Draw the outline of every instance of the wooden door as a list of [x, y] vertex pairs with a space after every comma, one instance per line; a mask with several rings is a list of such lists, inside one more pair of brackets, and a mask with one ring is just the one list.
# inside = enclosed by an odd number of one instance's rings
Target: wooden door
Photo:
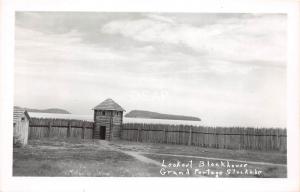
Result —
[[106, 130], [106, 126], [100, 126], [100, 138], [101, 140], [105, 140]]

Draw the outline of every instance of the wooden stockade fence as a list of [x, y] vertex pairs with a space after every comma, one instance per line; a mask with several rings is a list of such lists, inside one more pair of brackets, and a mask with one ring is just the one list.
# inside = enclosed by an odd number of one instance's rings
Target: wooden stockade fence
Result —
[[121, 139], [132, 141], [157, 143], [178, 144], [199, 146], [204, 147], [236, 149], [244, 149], [268, 151], [281, 151], [285, 152], [287, 148], [287, 136], [286, 129], [274, 128], [270, 129], [262, 128], [246, 128], [234, 127], [230, 128], [214, 127], [205, 127], [197, 126], [179, 125], [149, 124], [127, 123], [122, 126]]
[[[270, 129], [262, 128], [248, 128], [234, 127], [230, 128], [181, 125], [152, 124], [134, 123], [124, 123], [121, 129], [121, 139], [130, 141], [141, 142], [161, 143], [174, 144], [191, 145], [205, 147], [235, 149], [244, 149], [270, 151], [281, 151], [285, 152], [287, 148], [287, 134], [286, 129], [274, 128]], [[31, 118], [29, 124], [29, 139], [37, 139], [47, 137], [58, 137], [63, 138], [72, 137], [84, 139], [93, 139], [94, 122], [79, 120], [40, 118]]]
[[93, 133], [94, 123], [92, 122], [80, 120], [58, 119], [42, 118], [31, 118], [29, 124], [29, 139], [37, 139], [47, 137], [52, 137], [65, 138], [70, 137], [86, 139], [92, 139], [93, 135]]

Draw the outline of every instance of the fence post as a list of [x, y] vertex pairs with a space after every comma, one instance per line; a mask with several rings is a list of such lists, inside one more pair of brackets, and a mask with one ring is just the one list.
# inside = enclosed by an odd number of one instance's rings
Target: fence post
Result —
[[92, 133], [92, 139], [94, 139], [94, 135], [96, 123], [94, 121], [92, 125], [93, 125], [92, 128], [93, 126]]
[[50, 120], [48, 127], [48, 132], [47, 136], [50, 137], [50, 133], [52, 125]]
[[280, 150], [280, 146], [279, 142], [280, 144], [279, 139], [279, 129], [277, 129], [276, 132], [276, 150], [280, 151], [278, 150]]
[[166, 137], [167, 139], [166, 134], [166, 126], [164, 126], [164, 128], [163, 133], [164, 131], [163, 135], [164, 135], [163, 139], [163, 143], [167, 143], [167, 141]]
[[140, 125], [137, 130], [138, 131], [137, 134], [137, 142], [139, 142], [140, 130]]
[[85, 135], [85, 123], [83, 122], [82, 135], [82, 139], [84, 139]]
[[71, 125], [71, 121], [69, 121], [67, 131], [67, 137], [70, 137], [70, 133]]
[[189, 132], [189, 136], [188, 145], [190, 146], [191, 145], [192, 137], [192, 128], [191, 126]]

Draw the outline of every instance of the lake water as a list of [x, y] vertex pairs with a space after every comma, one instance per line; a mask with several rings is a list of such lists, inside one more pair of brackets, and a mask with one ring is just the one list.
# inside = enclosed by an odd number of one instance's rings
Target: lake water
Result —
[[[183, 125], [196, 125], [194, 126], [202, 125], [202, 122], [200, 121], [196, 121], [176, 120], [171, 120], [159, 119], [155, 119], [135, 118], [128, 118], [124, 117], [123, 120], [124, 123], [137, 123], [156, 124], [164, 124]], [[42, 118], [47, 118], [66, 119], [73, 119], [80, 120], [93, 121], [93, 115], [85, 115], [67, 114], [47, 113], [43, 113], [29, 112], [29, 116], [31, 117]]]
[[[231, 126], [239, 127], [245, 127], [266, 128], [279, 128], [281, 127], [271, 126], [267, 126], [269, 127], [263, 126], [250, 126], [252, 125], [246, 126], [241, 126], [233, 124], [232, 125], [232, 126], [225, 125], [219, 124], [218, 125], [212, 124], [208, 124], [207, 122], [199, 121], [195, 121], [175, 120], [153, 119], [137, 118], [128, 118], [124, 117], [123, 120], [124, 123], [136, 123], [157, 124], [164, 124], [181, 125], [185, 125], [204, 126], [208, 126], [233, 127]], [[44, 113], [29, 112], [29, 116], [31, 117], [42, 118], [46, 118], [67, 119], [71, 119], [80, 120], [93, 121], [93, 114], [89, 115], [85, 115], [67, 114]]]

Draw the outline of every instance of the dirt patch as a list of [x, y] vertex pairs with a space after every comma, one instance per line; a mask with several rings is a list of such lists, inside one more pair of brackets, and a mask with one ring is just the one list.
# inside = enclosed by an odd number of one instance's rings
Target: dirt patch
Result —
[[115, 145], [106, 141], [99, 141], [99, 145], [100, 145], [110, 150], [115, 151], [129, 155], [142, 162], [156, 165], [160, 166], [161, 164], [161, 163], [152, 159], [146, 157], [137, 152], [125, 150], [127, 148], [122, 148], [121, 146]]
[[285, 153], [273, 151], [267, 152], [248, 150], [233, 150], [227, 149], [207, 148], [195, 146], [176, 145], [155, 143], [157, 144], [149, 143], [145, 143], [124, 141], [120, 140], [122, 141], [117, 141], [111, 142], [111, 146], [112, 145], [122, 150], [129, 151], [141, 152], [146, 153], [155, 153], [176, 155], [197, 156], [212, 158], [231, 159], [245, 161], [261, 162], [279, 164], [285, 164], [286, 166], [287, 160], [287, 154]]

